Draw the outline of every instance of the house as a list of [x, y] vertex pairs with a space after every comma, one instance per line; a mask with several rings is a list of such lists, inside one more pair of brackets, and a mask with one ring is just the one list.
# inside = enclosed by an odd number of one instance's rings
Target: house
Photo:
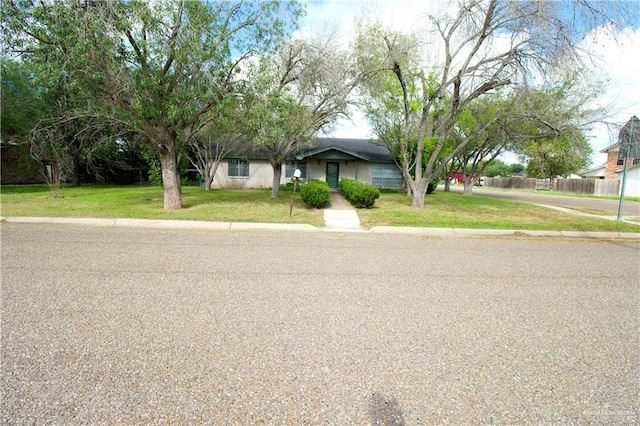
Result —
[[[624, 169], [625, 160], [625, 156], [620, 155], [620, 143], [616, 143], [609, 146], [600, 151], [602, 153], [606, 153], [607, 157], [605, 171], [605, 179], [618, 179], [617, 173]], [[629, 157], [629, 166], [635, 165], [640, 163], [640, 158]]]
[[[308, 181], [317, 180], [326, 181], [331, 188], [337, 188], [339, 180], [344, 178], [355, 179], [379, 188], [404, 188], [404, 179], [401, 171], [394, 162], [390, 152], [386, 147], [370, 139], [317, 138], [317, 142], [310, 147], [294, 152], [283, 166], [283, 171], [280, 184], [290, 181], [296, 168], [301, 170], [303, 180]], [[273, 170], [265, 154], [258, 151], [247, 153], [235, 153], [228, 155], [221, 161], [214, 177], [212, 188], [264, 188], [272, 186]]]
[[[630, 197], [640, 197], [640, 163], [634, 163], [634, 165], [630, 165], [627, 170], [627, 173], [625, 187], [625, 196]], [[617, 178], [622, 182], [624, 169], [619, 169], [621, 170], [616, 171]], [[622, 191], [622, 184], [621, 182], [619, 191]]]
[[[619, 134], [618, 142], [604, 149], [599, 152], [607, 153], [606, 172], [606, 179], [616, 179], [622, 181], [624, 176], [625, 162], [627, 171], [625, 190], [625, 196], [640, 196], [640, 120], [634, 115], [622, 128]], [[620, 184], [620, 191], [622, 191], [622, 184]]]
[[[578, 178], [587, 178], [604, 179], [606, 175], [607, 171], [607, 166], [608, 165], [604, 164], [597, 167], [582, 171], [578, 173]], [[573, 178], [573, 176], [570, 177]]]
[[[619, 134], [618, 142], [603, 149], [599, 152], [607, 154], [606, 169], [605, 179], [618, 179], [618, 172], [622, 171], [627, 160], [629, 161], [629, 167], [640, 163], [640, 155], [637, 155], [639, 150], [638, 145], [640, 142], [640, 120], [634, 115], [623, 127]], [[632, 146], [636, 149], [632, 149], [627, 156], [626, 151], [621, 153], [621, 147], [628, 145], [630, 135], [633, 140]]]

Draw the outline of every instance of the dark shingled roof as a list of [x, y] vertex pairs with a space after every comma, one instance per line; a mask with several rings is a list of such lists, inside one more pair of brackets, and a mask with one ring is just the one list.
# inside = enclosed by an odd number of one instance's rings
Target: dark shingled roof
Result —
[[[340, 159], [353, 159], [355, 158], [370, 162], [394, 162], [390, 152], [384, 145], [378, 144], [375, 140], [369, 139], [341, 138], [328, 138], [322, 137], [316, 139], [316, 143], [293, 152], [289, 157], [292, 161], [293, 159], [302, 160], [307, 158]], [[266, 159], [267, 155], [263, 149], [250, 147], [242, 152], [233, 152], [225, 157], [229, 158]]]

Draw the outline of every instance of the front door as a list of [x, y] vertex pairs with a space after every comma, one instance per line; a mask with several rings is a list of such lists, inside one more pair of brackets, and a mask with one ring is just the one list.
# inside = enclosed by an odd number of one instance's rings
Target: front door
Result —
[[330, 188], [338, 188], [339, 176], [339, 163], [335, 162], [326, 162], [326, 181]]

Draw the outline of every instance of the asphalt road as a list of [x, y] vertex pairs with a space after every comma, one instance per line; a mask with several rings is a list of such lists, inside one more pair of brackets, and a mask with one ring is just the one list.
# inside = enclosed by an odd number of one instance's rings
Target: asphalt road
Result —
[[181, 230], [4, 223], [1, 230], [2, 280], [2, 424], [406, 424], [638, 424], [639, 408], [640, 344], [639, 241], [536, 238], [443, 238], [395, 234]]
[[[479, 195], [488, 196], [496, 198], [506, 199], [538, 204], [542, 204], [570, 208], [577, 208], [595, 210], [600, 210], [611, 215], [617, 215], [619, 207], [619, 200], [600, 198], [595, 198], [577, 197], [558, 195], [547, 195], [543, 193], [524, 191], [505, 191], [493, 190], [489, 188], [474, 187], [473, 193]], [[636, 217], [640, 216], [640, 203], [625, 200], [623, 203], [623, 215], [628, 216]], [[455, 192], [462, 192], [463, 188], [461, 186], [452, 186], [451, 190]]]

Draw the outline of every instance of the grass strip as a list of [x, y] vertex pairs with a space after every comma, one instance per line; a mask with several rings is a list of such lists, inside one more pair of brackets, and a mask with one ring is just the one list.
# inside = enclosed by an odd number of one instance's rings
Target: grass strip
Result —
[[[198, 187], [182, 187], [183, 207], [180, 211], [165, 211], [163, 207], [162, 188], [150, 186], [110, 186], [92, 185], [64, 188], [63, 197], [54, 198], [46, 185], [0, 186], [0, 214], [4, 216], [126, 218], [166, 219], [235, 222], [310, 224], [319, 227], [324, 226], [323, 211], [319, 209], [308, 209], [297, 196], [292, 215], [288, 216], [291, 192], [282, 190], [279, 198], [272, 199], [270, 190], [219, 190], [205, 191]], [[424, 209], [411, 209], [411, 198], [402, 193], [384, 193], [376, 202], [372, 209], [357, 209], [363, 227], [391, 226], [569, 231], [610, 232], [640, 232], [640, 226], [603, 219], [578, 216], [521, 202], [505, 200], [478, 195], [467, 195], [438, 191], [426, 196]]]

